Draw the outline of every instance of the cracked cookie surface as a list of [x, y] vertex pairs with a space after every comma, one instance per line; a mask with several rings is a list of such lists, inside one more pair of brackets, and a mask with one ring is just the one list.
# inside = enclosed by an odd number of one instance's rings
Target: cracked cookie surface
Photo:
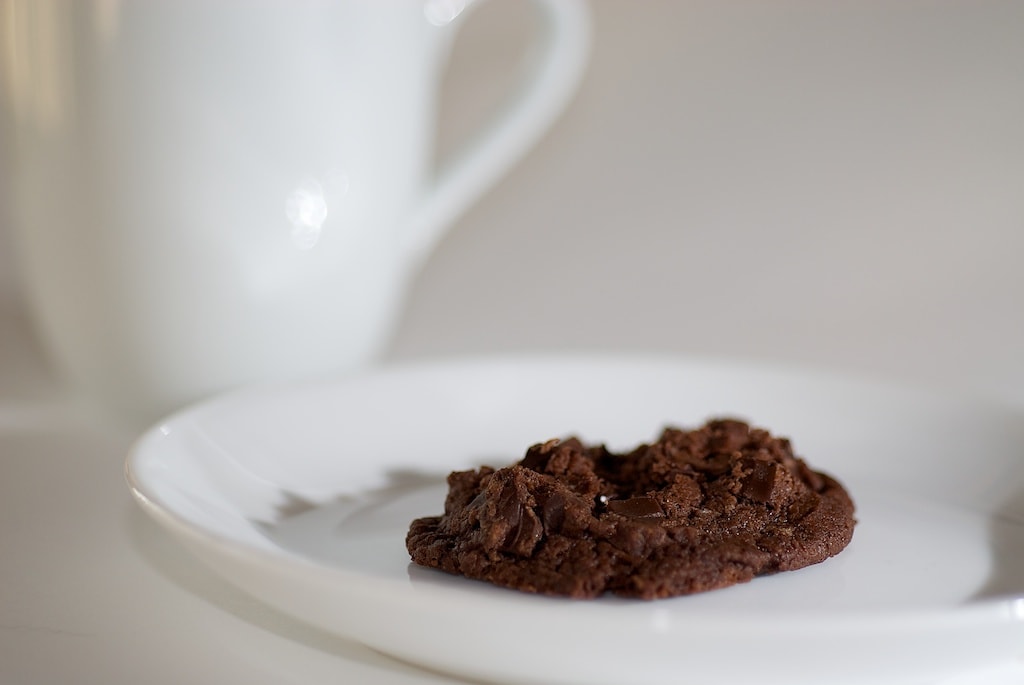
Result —
[[620, 455], [600, 446], [586, 446], [577, 439], [553, 440], [530, 447], [521, 461], [504, 469], [485, 468], [451, 473], [443, 515], [413, 520], [405, 542], [414, 563], [523, 591], [583, 599], [607, 594], [650, 599], [701, 592], [752, 580], [756, 576], [805, 567], [838, 554], [851, 540], [855, 523], [853, 501], [836, 479], [812, 469], [794, 454], [790, 441], [736, 420], [717, 418], [694, 430], [667, 428], [656, 441]]

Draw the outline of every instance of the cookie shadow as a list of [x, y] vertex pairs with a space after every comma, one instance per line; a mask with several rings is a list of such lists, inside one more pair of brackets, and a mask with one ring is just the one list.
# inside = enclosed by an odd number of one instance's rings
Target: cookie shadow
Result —
[[410, 469], [393, 469], [385, 472], [385, 483], [375, 488], [362, 490], [355, 494], [340, 494], [329, 500], [321, 502], [315, 502], [295, 492], [284, 490], [279, 491], [280, 502], [277, 506], [273, 517], [269, 520], [249, 519], [257, 528], [266, 533], [298, 517], [305, 516], [312, 512], [329, 508], [343, 508], [347, 505], [358, 504], [363, 508], [376, 506], [387, 503], [395, 498], [418, 489], [444, 482], [447, 473], [443, 473]]

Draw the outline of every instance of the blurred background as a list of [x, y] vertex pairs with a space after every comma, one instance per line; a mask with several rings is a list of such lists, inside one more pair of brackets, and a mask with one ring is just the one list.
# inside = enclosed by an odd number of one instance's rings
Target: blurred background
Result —
[[[1010, 0], [929, 0], [833, 2], [649, 1], [642, 4], [593, 1], [595, 39], [589, 73], [568, 112], [521, 164], [456, 224], [418, 276], [387, 360], [529, 350], [641, 350], [822, 365], [862, 374], [981, 391], [1024, 403], [1024, 272], [1024, 40], [1024, 4]], [[533, 16], [522, 3], [485, 3], [459, 38], [448, 77], [440, 130], [442, 152], [450, 150], [497, 106], [506, 90], [503, 65], [519, 58]], [[6, 329], [21, 319], [6, 183], [0, 183], [0, 284]], [[0, 380], [10, 383], [16, 371], [3, 367]], [[21, 345], [8, 330], [1, 346]], [[1, 157], [9, 161], [7, 138], [0, 138]]]
[[[391, 353], [395, 357], [554, 348], [655, 350], [692, 355], [733, 356], [820, 365], [911, 382], [959, 386], [1024, 402], [1024, 45], [1024, 4], [1012, 1], [712, 2], [593, 2], [596, 38], [589, 75], [570, 110], [536, 151], [456, 226], [421, 274]], [[442, 139], [454, 137], [491, 85], [484, 60], [455, 58]], [[513, 49], [504, 29], [516, 25], [514, 3], [496, 3], [460, 45], [463, 55]]]

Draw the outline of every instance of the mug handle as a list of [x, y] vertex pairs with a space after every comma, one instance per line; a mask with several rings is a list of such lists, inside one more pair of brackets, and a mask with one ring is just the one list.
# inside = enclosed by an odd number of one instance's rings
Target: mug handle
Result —
[[526, 153], [565, 109], [580, 82], [587, 63], [590, 40], [589, 16], [583, 0], [531, 0], [542, 15], [542, 23], [538, 67], [514, 102], [485, 127], [476, 140], [428, 185], [423, 198], [404, 227], [403, 243], [417, 255], [425, 256], [462, 212]]

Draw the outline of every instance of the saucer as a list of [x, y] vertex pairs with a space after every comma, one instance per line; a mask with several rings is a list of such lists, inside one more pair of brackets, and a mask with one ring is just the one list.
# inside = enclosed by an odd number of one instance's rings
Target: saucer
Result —
[[[356, 376], [245, 390], [210, 400], [170, 417], [142, 436], [127, 459], [130, 489], [143, 508], [211, 567], [251, 595], [300, 619], [403, 660], [442, 672], [491, 682], [602, 685], [662, 682], [771, 683], [921, 682], [1008, 664], [1020, 655], [1024, 635], [1024, 419], [997, 405], [798, 369], [672, 358], [577, 356], [479, 359], [384, 367]], [[586, 602], [529, 595], [413, 566], [403, 543], [411, 519], [441, 513], [449, 471], [514, 462], [534, 442], [571, 435], [618, 450], [653, 440], [665, 425], [691, 427], [722, 414], [742, 418], [792, 439], [797, 454], [842, 481], [856, 501], [858, 524], [850, 547], [822, 564], [714, 592], [651, 602], [606, 598]]]

